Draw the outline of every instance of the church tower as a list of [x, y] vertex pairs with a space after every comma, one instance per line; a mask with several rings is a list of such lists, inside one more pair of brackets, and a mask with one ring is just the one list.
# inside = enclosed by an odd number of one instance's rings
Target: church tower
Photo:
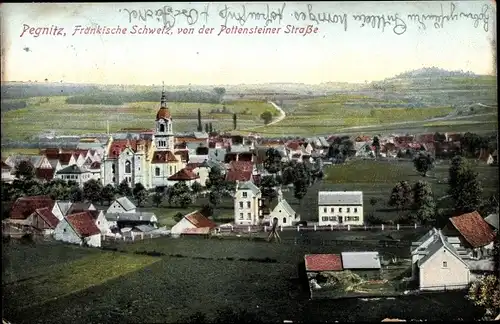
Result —
[[154, 135], [155, 146], [157, 151], [174, 150], [174, 136], [172, 128], [172, 120], [170, 112], [167, 106], [167, 102], [164, 88], [163, 86], [160, 107], [156, 115], [156, 125]]

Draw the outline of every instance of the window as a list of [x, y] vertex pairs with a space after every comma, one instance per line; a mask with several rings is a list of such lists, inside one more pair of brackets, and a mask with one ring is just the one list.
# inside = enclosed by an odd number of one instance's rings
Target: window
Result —
[[160, 176], [160, 169], [161, 168], [157, 167], [155, 169], [155, 176]]
[[358, 209], [356, 208], [354, 208], [354, 213], [357, 213], [358, 211]]
[[336, 221], [336, 216], [330, 216], [329, 219], [331, 221]]
[[283, 222], [285, 225], [286, 221], [286, 217], [283, 218]]
[[443, 268], [446, 268], [447, 266], [447, 262], [445, 261], [443, 261]]
[[351, 217], [353, 221], [359, 221], [359, 216], [354, 216], [352, 217]]
[[165, 132], [165, 125], [164, 124], [160, 124], [159, 127], [159, 132]]
[[114, 183], [116, 179], [115, 178], [114, 176], [112, 179], [113, 184]]
[[100, 225], [100, 221], [98, 221], [97, 224]]
[[324, 208], [324, 213], [328, 212], [327, 211], [327, 208]]
[[125, 173], [130, 174], [131, 172], [131, 163], [130, 161], [126, 161], [125, 164]]
[[240, 213], [240, 220], [243, 220], [243, 213]]
[[345, 212], [349, 213], [350, 212], [350, 208], [347, 208], [347, 211]]
[[248, 213], [247, 215], [247, 219], [250, 220], [251, 220], [251, 213]]
[[112, 164], [112, 172], [114, 175], [115, 171], [115, 166], [116, 165]]
[[172, 174], [173, 169], [171, 165], [169, 168], [170, 174]]
[[279, 210], [279, 214], [280, 213], [283, 211]]
[[242, 195], [243, 198], [247, 198], [248, 195], [247, 192], [243, 192]]
[[330, 210], [332, 214], [334, 212], [334, 208], [330, 208], [332, 209]]
[[251, 208], [251, 203], [249, 200], [247, 203], [247, 208]]
[[243, 202], [239, 202], [240, 209], [244, 208], [243, 207]]

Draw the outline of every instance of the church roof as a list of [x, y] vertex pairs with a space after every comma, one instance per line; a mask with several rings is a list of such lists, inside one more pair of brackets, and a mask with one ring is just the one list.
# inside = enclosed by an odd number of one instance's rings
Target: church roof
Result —
[[153, 157], [151, 163], [155, 164], [160, 163], [178, 162], [178, 160], [174, 154], [170, 151], [155, 151], [153, 155]]
[[169, 111], [168, 107], [163, 107], [159, 109], [156, 115], [156, 120], [163, 119], [170, 119], [171, 117], [170, 111]]

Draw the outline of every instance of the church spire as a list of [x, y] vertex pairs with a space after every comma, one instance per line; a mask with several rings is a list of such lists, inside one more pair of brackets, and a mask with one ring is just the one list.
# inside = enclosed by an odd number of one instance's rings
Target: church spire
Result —
[[162, 80], [162, 91], [161, 100], [161, 104], [160, 108], [167, 108], [167, 103], [165, 91], [164, 83]]

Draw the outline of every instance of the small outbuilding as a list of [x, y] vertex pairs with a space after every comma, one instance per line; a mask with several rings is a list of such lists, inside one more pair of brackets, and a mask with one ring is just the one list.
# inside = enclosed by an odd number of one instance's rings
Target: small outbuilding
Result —
[[381, 273], [381, 266], [380, 257], [378, 252], [342, 252], [341, 256], [343, 268], [345, 270], [349, 270], [357, 274], [362, 278], [369, 280], [376, 280], [380, 279]]

